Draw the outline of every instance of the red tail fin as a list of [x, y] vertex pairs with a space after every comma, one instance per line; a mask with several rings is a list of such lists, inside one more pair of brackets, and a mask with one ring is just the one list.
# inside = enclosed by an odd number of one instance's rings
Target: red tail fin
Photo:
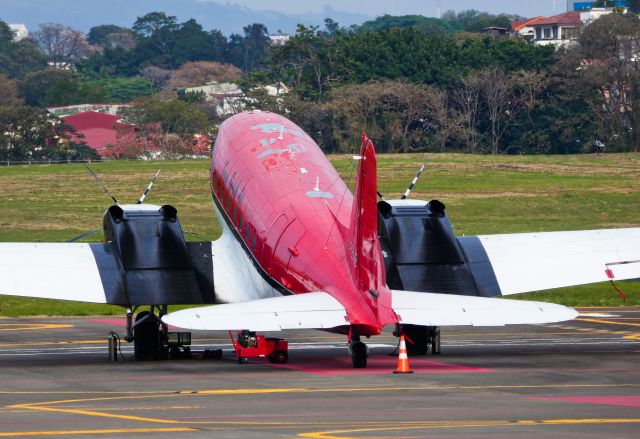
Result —
[[378, 291], [380, 286], [386, 286], [385, 273], [378, 238], [377, 195], [377, 163], [373, 142], [363, 133], [359, 164], [356, 177], [356, 184], [353, 207], [349, 232], [351, 242], [354, 246], [354, 251], [356, 277], [361, 291]]

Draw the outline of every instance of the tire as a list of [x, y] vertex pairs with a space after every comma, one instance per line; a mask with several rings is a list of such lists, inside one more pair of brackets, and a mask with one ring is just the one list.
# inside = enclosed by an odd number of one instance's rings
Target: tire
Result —
[[246, 364], [248, 362], [248, 358], [246, 357], [239, 357], [238, 359], [238, 363], [241, 364]]
[[158, 322], [154, 315], [147, 311], [144, 311], [137, 314], [135, 321], [138, 322], [147, 317], [143, 322], [136, 325], [133, 330], [134, 346], [134, 356], [136, 360], [155, 360], [161, 357], [160, 331]]
[[364, 342], [355, 342], [351, 344], [352, 354], [352, 362], [354, 368], [367, 368], [367, 348]]
[[278, 350], [273, 353], [273, 354], [269, 356], [269, 360], [271, 363], [280, 364], [286, 364], [288, 361], [288, 354], [286, 351], [282, 350]]
[[403, 328], [404, 333], [411, 339], [412, 343], [407, 340], [406, 347], [407, 345], [407, 354], [411, 356], [423, 356], [427, 354], [430, 344], [429, 331], [429, 327], [413, 325], [404, 325]]
[[169, 350], [169, 355], [170, 359], [178, 359], [181, 357], [181, 353], [179, 348], [176, 346], [172, 346]]

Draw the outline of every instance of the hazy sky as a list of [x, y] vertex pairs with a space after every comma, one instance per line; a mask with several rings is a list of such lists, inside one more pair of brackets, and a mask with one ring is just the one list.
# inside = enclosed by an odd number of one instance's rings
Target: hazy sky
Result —
[[431, 0], [267, 0], [200, 0], [243, 5], [255, 10], [275, 10], [287, 13], [321, 12], [326, 4], [335, 9], [348, 12], [356, 12], [374, 16], [386, 14], [395, 15], [416, 14], [428, 16], [436, 16], [437, 3], [441, 3], [443, 12], [449, 9], [457, 10], [474, 9], [495, 13], [503, 12], [516, 14], [524, 16], [549, 15], [566, 11], [566, 0]]

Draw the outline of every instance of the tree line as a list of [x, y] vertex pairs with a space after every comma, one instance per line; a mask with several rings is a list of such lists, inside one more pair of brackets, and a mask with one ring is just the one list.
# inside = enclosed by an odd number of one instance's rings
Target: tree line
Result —
[[[343, 27], [328, 18], [323, 27], [301, 25], [284, 45], [271, 45], [268, 30], [261, 24], [247, 25], [243, 33], [227, 37], [215, 30], [206, 31], [193, 19], [182, 23], [159, 11], [138, 18], [131, 28], [108, 25], [96, 26], [86, 34], [57, 23], [43, 24], [29, 39], [13, 43], [10, 28], [0, 21], [0, 115], [0, 158], [28, 153], [43, 156], [52, 153], [32, 140], [17, 148], [18, 138], [6, 139], [9, 123], [16, 127], [19, 121], [5, 122], [15, 108], [38, 115], [44, 107], [93, 102], [138, 102], [126, 114], [132, 122], [174, 137], [187, 138], [197, 133], [215, 134], [216, 127], [226, 116], [200, 94], [176, 94], [176, 90], [213, 81], [239, 83], [248, 97], [237, 109], [257, 107], [286, 114], [302, 127], [327, 151], [353, 151], [364, 128], [382, 152], [451, 151], [494, 153], [570, 153], [590, 151], [597, 140], [616, 152], [640, 150], [640, 82], [637, 60], [640, 43], [640, 21], [634, 12], [608, 14], [585, 26], [575, 45], [558, 50], [519, 39], [495, 39], [479, 32], [487, 26], [507, 27], [513, 17], [467, 11], [457, 14], [449, 11], [440, 19], [411, 16], [399, 17], [383, 16], [359, 26]], [[276, 97], [268, 96], [260, 85], [285, 83], [290, 93]]]

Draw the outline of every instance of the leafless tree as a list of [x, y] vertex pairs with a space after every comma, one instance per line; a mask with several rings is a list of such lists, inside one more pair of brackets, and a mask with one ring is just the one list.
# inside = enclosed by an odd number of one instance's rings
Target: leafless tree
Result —
[[45, 23], [40, 25], [39, 31], [35, 33], [35, 38], [41, 48], [49, 58], [50, 63], [55, 67], [66, 68], [73, 64], [74, 62], [87, 56], [100, 49], [89, 44], [86, 37], [82, 32], [57, 23]]

